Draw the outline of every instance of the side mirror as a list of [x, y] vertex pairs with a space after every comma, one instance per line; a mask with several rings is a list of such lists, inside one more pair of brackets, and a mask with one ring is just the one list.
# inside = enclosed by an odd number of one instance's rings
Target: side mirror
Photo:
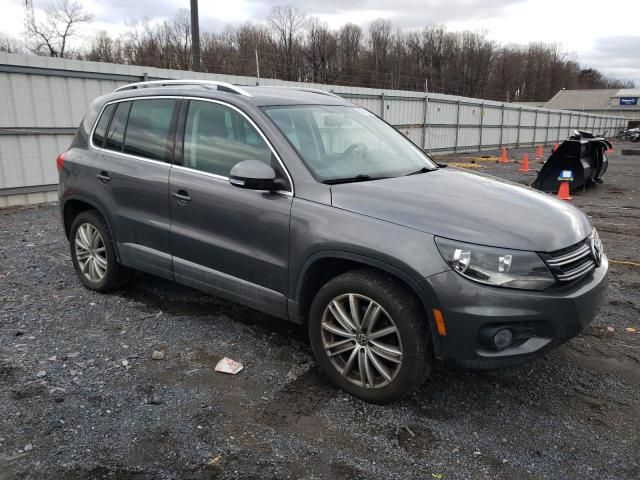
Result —
[[282, 184], [276, 178], [276, 174], [273, 168], [263, 162], [256, 160], [245, 160], [234, 165], [231, 170], [229, 176], [229, 182], [236, 187], [255, 190], [263, 190], [272, 191], [282, 188]]

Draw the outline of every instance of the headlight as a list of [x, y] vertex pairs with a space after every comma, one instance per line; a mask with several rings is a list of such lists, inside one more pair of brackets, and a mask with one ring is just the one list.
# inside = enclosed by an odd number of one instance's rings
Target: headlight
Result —
[[535, 290], [542, 290], [554, 284], [555, 279], [538, 255], [533, 252], [529, 252], [496, 248], [464, 243], [447, 239], [435, 237], [436, 244], [442, 256], [454, 271], [469, 279], [480, 283], [511, 288]]
[[594, 228], [591, 235], [592, 249], [593, 256], [597, 266], [599, 266], [601, 263], [604, 250], [603, 244], [596, 229]]

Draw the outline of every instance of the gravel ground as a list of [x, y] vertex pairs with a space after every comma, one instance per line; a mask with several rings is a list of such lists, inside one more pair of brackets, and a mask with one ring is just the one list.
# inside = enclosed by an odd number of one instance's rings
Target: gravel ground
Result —
[[[505, 479], [522, 478], [605, 479], [640, 478], [640, 335], [625, 329], [640, 329], [640, 198], [638, 191], [640, 156], [614, 155], [603, 185], [575, 196], [574, 202], [591, 216], [613, 261], [610, 274], [609, 302], [582, 335], [525, 367], [482, 373], [453, 371], [438, 367], [423, 387], [406, 400], [390, 406], [370, 405], [348, 396], [328, 384], [315, 365], [302, 328], [158, 278], [139, 274], [128, 288], [110, 295], [95, 294], [81, 287], [71, 263], [55, 205], [0, 211], [0, 479], [171, 479], [175, 478], [438, 479]], [[454, 160], [481, 167], [482, 172], [529, 183], [534, 175], [518, 173], [516, 163], [505, 164], [461, 154]], [[242, 362], [246, 369], [236, 376], [213, 373], [214, 365], [225, 355]], [[153, 351], [163, 352], [164, 359], [152, 359]], [[523, 150], [510, 152], [517, 159]]]

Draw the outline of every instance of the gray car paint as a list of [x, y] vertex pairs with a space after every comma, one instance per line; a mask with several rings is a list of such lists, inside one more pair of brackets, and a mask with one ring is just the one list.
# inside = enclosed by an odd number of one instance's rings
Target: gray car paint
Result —
[[114, 237], [117, 241], [121, 262], [131, 267], [144, 270], [169, 279], [173, 278], [169, 237], [170, 228], [169, 202], [167, 195], [170, 165], [162, 162], [134, 158], [103, 150], [98, 156], [94, 170], [96, 174], [105, 173], [111, 178], [106, 184], [96, 178], [94, 194], [105, 208], [112, 213], [112, 228]]
[[[204, 285], [209, 290], [222, 295], [226, 293], [257, 307], [263, 306], [269, 313], [286, 317], [286, 301], [288, 273], [289, 239], [289, 225], [292, 196], [283, 194], [243, 189], [231, 185], [228, 180], [175, 166], [171, 171], [169, 191], [185, 191], [191, 199], [187, 204], [172, 197], [171, 201], [171, 248], [174, 260], [174, 269], [176, 280], [201, 289]], [[233, 279], [239, 279], [236, 286]]]
[[555, 251], [577, 243], [587, 237], [593, 231], [589, 221], [582, 212], [568, 203], [560, 201], [549, 195], [516, 184], [477, 174], [448, 168], [419, 175], [332, 186], [332, 202], [333, 206], [440, 236], [469, 243], [540, 252]]
[[[474, 243], [547, 252], [567, 247], [588, 236], [592, 227], [580, 211], [536, 192], [493, 179], [447, 169], [403, 178], [330, 186], [317, 182], [283, 135], [260, 108], [264, 106], [307, 103], [349, 105], [345, 100], [324, 95], [250, 88], [253, 98], [197, 88], [153, 88], [115, 93], [97, 99], [90, 108], [67, 155], [60, 185], [61, 208], [64, 213], [68, 200], [83, 200], [99, 210], [107, 221], [123, 264], [171, 278], [213, 293], [284, 318], [303, 321], [299, 306], [306, 276], [314, 262], [327, 258], [345, 258], [382, 269], [405, 281], [422, 301], [429, 324], [433, 323], [430, 306], [446, 307], [459, 296], [464, 297], [461, 308], [473, 312], [475, 299], [499, 298], [508, 303], [512, 320], [526, 319], [530, 308], [536, 308], [542, 317], [555, 317], [559, 305], [585, 320], [598, 305], [580, 310], [571, 291], [560, 290], [553, 293], [554, 302], [546, 304], [547, 292], [535, 292], [540, 301], [529, 307], [530, 294], [474, 284], [451, 271], [438, 252], [432, 236], [439, 235]], [[214, 99], [238, 108], [257, 124], [286, 166], [293, 182], [293, 195], [252, 191], [231, 186], [226, 180], [165, 163], [103, 153], [90, 145], [89, 138], [98, 113], [108, 101], [170, 94], [177, 97]], [[436, 356], [454, 355], [456, 341], [438, 336], [430, 329]], [[606, 266], [598, 268], [599, 281], [589, 280], [580, 295], [606, 288]], [[106, 168], [118, 180], [110, 186], [99, 185], [94, 174]], [[171, 194], [185, 189], [192, 200], [182, 205]], [[448, 282], [451, 291], [441, 292]]]
[[[495, 368], [520, 364], [538, 356], [546, 350], [563, 342], [576, 335], [593, 320], [597, 311], [605, 300], [608, 284], [608, 258], [603, 254], [602, 264], [583, 280], [573, 285], [541, 292], [496, 288], [471, 282], [451, 270], [437, 274], [422, 281], [421, 288], [429, 292], [430, 304], [442, 310], [447, 326], [447, 337], [435, 339], [436, 350], [441, 357], [451, 359], [458, 366], [477, 369]], [[518, 346], [499, 351], [483, 348], [478, 343], [478, 332], [481, 327], [502, 322], [518, 323], [523, 322], [538, 322], [549, 326], [548, 335], [537, 336]]]

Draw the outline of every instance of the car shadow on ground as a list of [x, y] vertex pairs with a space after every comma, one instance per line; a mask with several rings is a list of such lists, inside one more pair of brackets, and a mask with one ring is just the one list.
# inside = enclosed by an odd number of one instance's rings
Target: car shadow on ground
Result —
[[[602, 327], [590, 326], [581, 335], [540, 358], [521, 366], [489, 371], [470, 371], [449, 368], [436, 361], [427, 381], [405, 400], [379, 407], [350, 397], [330, 384], [314, 362], [290, 380], [272, 390], [273, 397], [253, 414], [253, 421], [314, 443], [318, 441], [348, 442], [349, 435], [339, 434], [325, 416], [346, 400], [353, 410], [352, 414], [370, 418], [381, 415], [385, 421], [368, 422], [368, 435], [385, 435], [410, 455], [425, 456], [428, 452], [439, 453], [449, 443], [456, 452], [457, 445], [480, 443], [501, 452], [499, 456], [483, 455], [483, 461], [502, 471], [506, 468], [501, 457], [518, 456], [523, 447], [535, 458], [548, 454], [574, 455], [575, 446], [570, 438], [558, 440], [554, 429], [545, 427], [559, 422], [584, 431], [588, 438], [597, 438], [616, 428], [631, 434], [636, 422], [626, 425], [624, 419], [634, 415], [634, 405], [612, 392], [606, 374], [621, 373], [617, 363], [610, 369], [604, 362], [607, 338], [602, 337]], [[137, 303], [145, 314], [163, 313], [197, 318], [201, 321], [223, 316], [241, 324], [268, 332], [267, 336], [256, 335], [284, 347], [293, 342], [312, 357], [306, 331], [304, 327], [175, 283], [145, 274], [138, 274], [127, 288], [116, 294]], [[524, 471], [509, 470], [507, 477], [519, 477]], [[462, 438], [459, 432], [471, 431], [474, 437]], [[627, 370], [633, 382], [637, 381], [637, 374]], [[285, 356], [283, 362], [290, 362], [295, 371], [295, 362]], [[342, 428], [361, 428], [347, 422]]]
[[[441, 362], [436, 361], [429, 377], [423, 386], [406, 401], [426, 408], [434, 418], [446, 419], [471, 401], [477, 409], [485, 404], [491, 409], [496, 402], [495, 396], [511, 390], [516, 394], [526, 394], [530, 390], [539, 389], [539, 376], [545, 369], [546, 357], [523, 366], [491, 371], [472, 371], [444, 366]], [[138, 272], [127, 288], [117, 293], [122, 297], [142, 304], [144, 311], [152, 314], [162, 312], [170, 315], [210, 318], [223, 315], [246, 326], [255, 326], [299, 342], [311, 357], [312, 353], [305, 327], [167, 280]], [[326, 395], [320, 395], [325, 398], [339, 395], [339, 390], [332, 386], [315, 366], [296, 382], [295, 388], [289, 389], [282, 393], [292, 392], [301, 393], [307, 388], [317, 391], [317, 386], [334, 391]], [[447, 398], [447, 405], [439, 405], [440, 398]], [[563, 372], [560, 376], [567, 375], [571, 372]]]
[[233, 320], [248, 326], [258, 326], [279, 334], [283, 334], [301, 342], [308, 343], [306, 329], [302, 326], [258, 311], [162, 278], [138, 272], [127, 286], [117, 294], [123, 297], [144, 304], [148, 310], [157, 312], [161, 311], [169, 314], [200, 317], [205, 316], [227, 316]]

